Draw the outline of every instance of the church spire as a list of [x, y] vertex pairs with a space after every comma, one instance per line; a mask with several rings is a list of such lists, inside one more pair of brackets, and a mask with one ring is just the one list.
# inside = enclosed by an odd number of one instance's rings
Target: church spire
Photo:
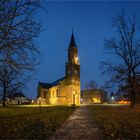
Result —
[[77, 47], [74, 36], [73, 30], [72, 28], [72, 33], [70, 42], [69, 47]]

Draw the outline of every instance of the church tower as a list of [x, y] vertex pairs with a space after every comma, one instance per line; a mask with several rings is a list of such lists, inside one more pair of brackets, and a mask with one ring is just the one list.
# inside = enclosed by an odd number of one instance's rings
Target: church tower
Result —
[[74, 82], [79, 83], [80, 81], [80, 65], [78, 55], [78, 50], [75, 40], [73, 32], [72, 33], [71, 38], [68, 50], [68, 62], [66, 64], [66, 77], [67, 81], [72, 83]]

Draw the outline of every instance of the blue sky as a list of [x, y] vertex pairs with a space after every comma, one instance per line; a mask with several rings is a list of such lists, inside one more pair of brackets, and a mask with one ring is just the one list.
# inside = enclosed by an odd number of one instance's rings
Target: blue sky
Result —
[[140, 2], [125, 2], [127, 1], [122, 2], [120, 1], [116, 2], [110, 1], [106, 2], [98, 1], [100, 2], [92, 1], [87, 2], [85, 1], [70, 1], [72, 2], [60, 1], [46, 1], [44, 6], [47, 10], [47, 13], [38, 10], [37, 17], [43, 24], [46, 30], [42, 32], [39, 36], [37, 40], [39, 48], [41, 51], [42, 59], [43, 63], [38, 66], [39, 71], [38, 74], [34, 75], [32, 80], [28, 84], [26, 90], [24, 91], [27, 96], [31, 98], [35, 98], [37, 94], [37, 87], [38, 81], [47, 82], [52, 82], [64, 76], [65, 74], [65, 64], [67, 60], [67, 51], [73, 27], [74, 31], [75, 39], [77, 44], [81, 67], [81, 88], [84, 89], [86, 83], [92, 80], [96, 81], [99, 87], [103, 86], [106, 76], [101, 75], [100, 64], [101, 61], [110, 58], [114, 61], [116, 60], [111, 57], [104, 56], [105, 49], [104, 51], [104, 39], [108, 39], [115, 36], [115, 31], [112, 27], [112, 17], [116, 16], [121, 13], [122, 9], [126, 15], [131, 17], [134, 13], [138, 19], [140, 16], [140, 12], [139, 8], [140, 6]]

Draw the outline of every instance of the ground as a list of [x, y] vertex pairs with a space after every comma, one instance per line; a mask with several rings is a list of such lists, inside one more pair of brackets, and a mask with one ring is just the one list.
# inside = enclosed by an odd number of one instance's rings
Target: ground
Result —
[[76, 109], [76, 110], [54, 134], [51, 140], [80, 140], [100, 140], [98, 139], [106, 140], [104, 139], [111, 140], [120, 140], [125, 139], [129, 140], [140, 139], [140, 106], [136, 106], [135, 109], [131, 109], [129, 105], [120, 105], [112, 104], [114, 105], [109, 104], [111, 105], [96, 105], [82, 106]]
[[100, 131], [100, 136], [103, 138], [101, 139], [117, 140], [123, 139], [128, 140], [140, 139], [140, 106], [136, 106], [134, 109], [130, 108], [130, 106], [123, 105], [125, 106], [117, 105], [95, 105], [93, 106], [89, 106], [88, 108], [91, 113], [92, 113], [93, 123], [96, 123]]
[[51, 135], [52, 135], [55, 130], [63, 123], [74, 110], [70, 107], [66, 106], [59, 106], [39, 107], [35, 107], [27, 106], [29, 107], [21, 106], [14, 106], [10, 107], [0, 107], [0, 139], [22, 139], [20, 138], [29, 139], [46, 139]]
[[36, 107], [21, 107], [23, 108], [15, 107], [5, 107], [7, 108], [0, 107], [0, 139], [18, 139], [22, 138], [27, 139], [37, 139], [64, 140], [68, 139], [75, 140], [92, 140], [107, 139], [111, 140], [130, 139], [140, 139], [140, 106], [136, 106], [136, 109], [131, 109], [130, 106], [110, 105], [90, 105], [88, 106], [81, 106], [76, 108], [75, 111], [72, 107], [64, 106], [60, 106], [40, 107], [42, 108]]

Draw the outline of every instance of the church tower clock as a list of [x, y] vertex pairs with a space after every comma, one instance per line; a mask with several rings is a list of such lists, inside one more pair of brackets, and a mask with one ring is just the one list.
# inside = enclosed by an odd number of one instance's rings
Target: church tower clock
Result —
[[70, 42], [68, 50], [68, 62], [66, 64], [66, 77], [67, 81], [72, 82], [80, 82], [80, 65], [78, 55], [78, 51], [74, 36], [74, 34], [72, 33]]

